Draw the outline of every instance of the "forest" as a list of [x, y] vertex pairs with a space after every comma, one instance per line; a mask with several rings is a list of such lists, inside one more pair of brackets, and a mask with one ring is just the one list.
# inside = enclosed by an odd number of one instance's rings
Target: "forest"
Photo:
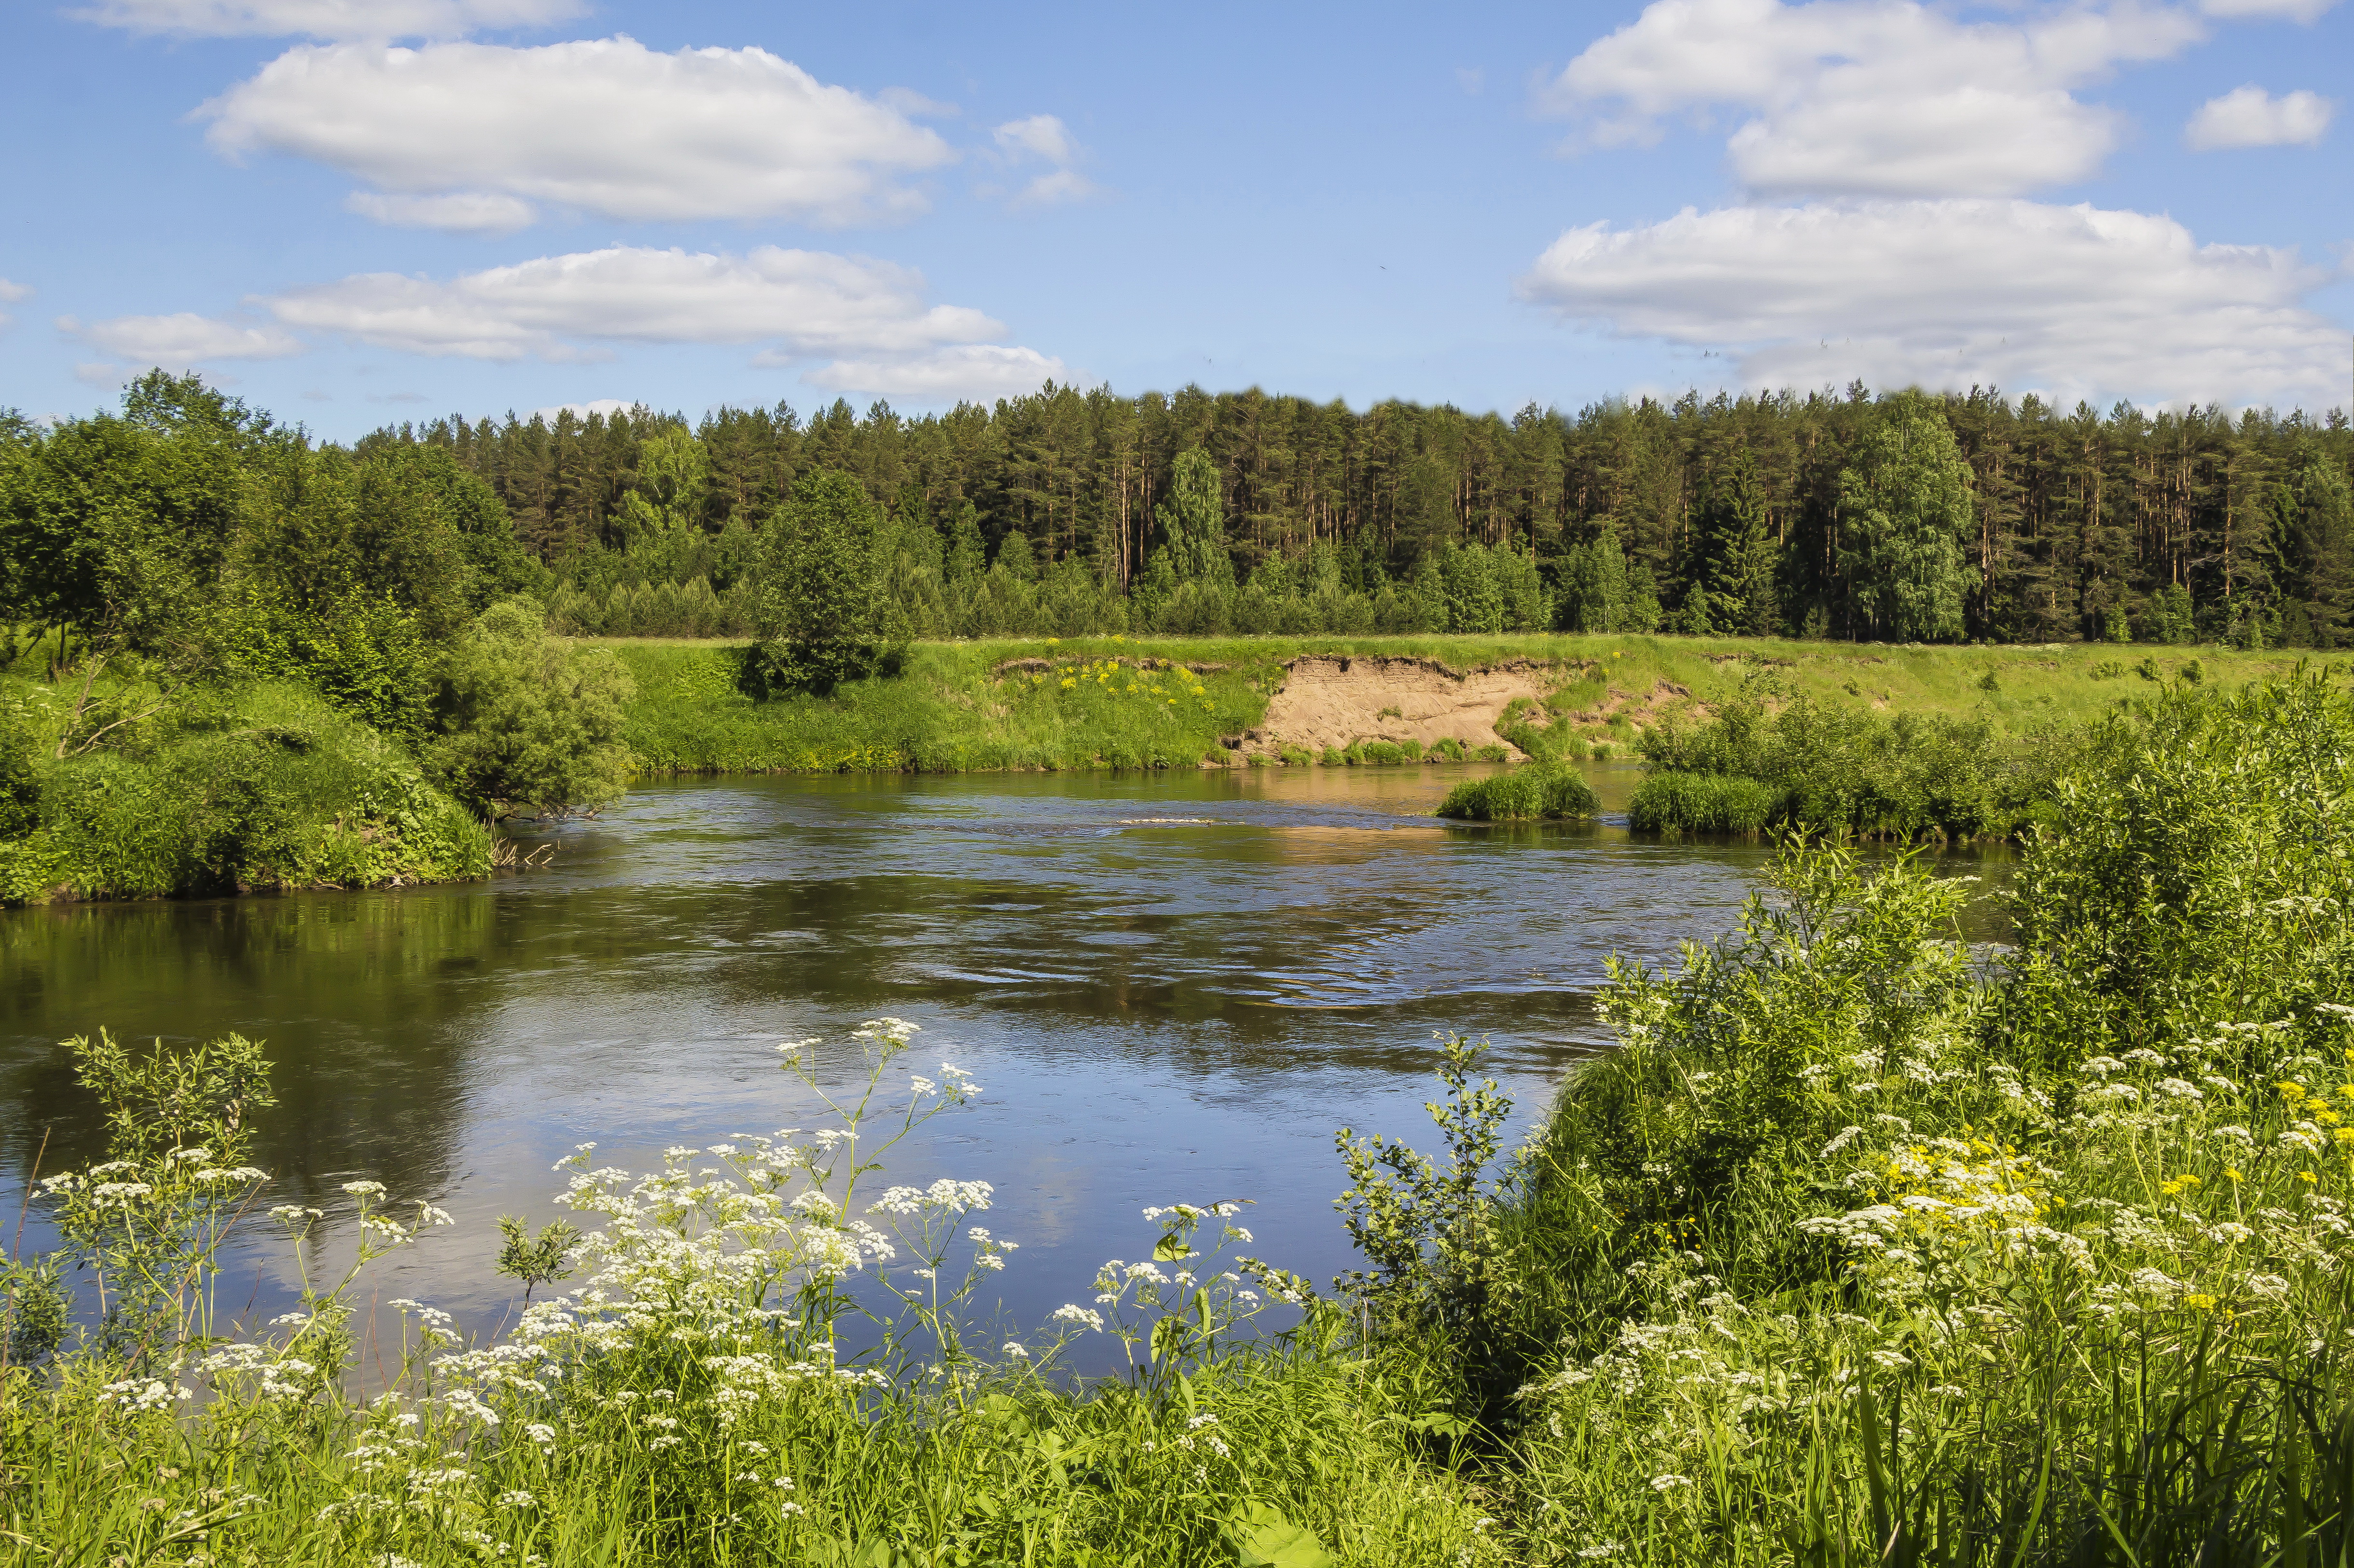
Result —
[[[887, 407], [716, 410], [697, 422], [652, 410], [438, 421], [376, 431], [356, 449], [442, 448], [504, 502], [519, 540], [558, 575], [549, 606], [565, 630], [620, 635], [749, 632], [757, 534], [800, 474], [815, 470], [852, 474], [891, 526], [880, 554], [909, 633], [931, 637], [1037, 632], [1642, 630], [1902, 641], [2228, 642], [2249, 647], [2342, 645], [2354, 615], [2354, 441], [2344, 413], [2059, 408], [2032, 395], [1872, 393], [1859, 384], [1835, 391], [1596, 403], [1573, 415], [1531, 406], [1510, 417], [1385, 401], [1363, 410], [1260, 392], [1119, 395], [1051, 386], [1030, 397], [909, 418]], [[1172, 528], [1223, 549], [1172, 548]], [[1184, 461], [1207, 460], [1215, 493]]]

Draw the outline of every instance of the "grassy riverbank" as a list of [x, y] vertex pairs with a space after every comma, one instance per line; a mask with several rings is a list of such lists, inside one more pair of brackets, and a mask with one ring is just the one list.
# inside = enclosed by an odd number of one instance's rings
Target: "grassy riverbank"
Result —
[[[2139, 670], [2168, 679], [2194, 662], [2211, 682], [2239, 683], [2294, 668], [2290, 656], [2088, 645], [1971, 648], [1632, 636], [1490, 636], [1035, 639], [915, 644], [897, 675], [846, 683], [826, 697], [799, 694], [757, 699], [744, 689], [742, 644], [671, 640], [605, 640], [637, 680], [626, 736], [645, 773], [1190, 767], [1236, 760], [1219, 742], [1259, 726], [1287, 661], [1312, 654], [1429, 658], [1458, 671], [1524, 660], [1546, 662], [1544, 704], [1515, 716], [1542, 749], [1610, 747], [1626, 756], [1660, 715], [1714, 706], [1762, 690], [1888, 715], [1981, 716], [2000, 734], [2087, 722], [2121, 695], [2150, 689]], [[1187, 665], [1197, 678], [1140, 664]]]
[[[1738, 931], [1661, 972], [1616, 966], [1601, 1002], [1622, 1048], [1577, 1070], [1525, 1149], [1499, 1159], [1505, 1105], [1460, 1042], [1445, 1052], [1439, 1158], [1342, 1133], [1344, 1210], [1366, 1266], [1326, 1293], [1247, 1257], [1235, 1214], [1207, 1207], [1149, 1210], [1135, 1263], [1112, 1261], [1047, 1323], [970, 1338], [974, 1288], [1021, 1260], [975, 1220], [990, 1193], [970, 1181], [885, 1191], [861, 1172], [913, 1124], [981, 1092], [950, 1067], [914, 1081], [902, 1110], [845, 1106], [857, 1158], [836, 1129], [677, 1150], [647, 1176], [567, 1161], [584, 1237], [510, 1240], [507, 1266], [541, 1294], [505, 1339], [460, 1347], [440, 1315], [412, 1302], [398, 1350], [354, 1341], [373, 1265], [445, 1216], [358, 1181], [346, 1188], [369, 1221], [357, 1269], [270, 1324], [233, 1321], [214, 1251], [228, 1217], [273, 1196], [239, 1160], [268, 1095], [241, 1041], [156, 1062], [85, 1045], [84, 1078], [118, 1107], [116, 1163], [48, 1184], [66, 1254], [11, 1267], [0, 1417], [0, 1552], [16, 1563], [622, 1563], [1464, 1565], [2121, 1564], [2336, 1561], [2354, 1546], [2354, 694], [2315, 675], [2237, 694], [2173, 685], [2070, 766], [2053, 826], [2021, 851], [2014, 948], [1990, 959], [1960, 941], [1962, 884], [1795, 845]], [[1067, 1335], [1123, 1340], [1134, 1374], [1083, 1386], [1051, 1375]], [[1309, 1301], [1301, 1330], [1255, 1347], [1239, 1331], [1273, 1296]], [[104, 1278], [111, 1310], [69, 1326], [48, 1281]], [[400, 1369], [387, 1398], [347, 1398], [337, 1372], [361, 1356]], [[899, 1083], [908, 1030], [868, 1029], [878, 1083]], [[845, 1357], [835, 1325], [877, 1311], [882, 1351]], [[308, 1250], [318, 1215], [270, 1211]]]
[[106, 747], [55, 757], [75, 690], [0, 676], [0, 713], [19, 740], [14, 822], [0, 836], [0, 905], [58, 897], [137, 897], [327, 886], [368, 886], [480, 878], [490, 874], [493, 850], [489, 828], [431, 782], [408, 749], [297, 684], [272, 682], [185, 695], [168, 705], [134, 682], [101, 683], [93, 700], [125, 721]]

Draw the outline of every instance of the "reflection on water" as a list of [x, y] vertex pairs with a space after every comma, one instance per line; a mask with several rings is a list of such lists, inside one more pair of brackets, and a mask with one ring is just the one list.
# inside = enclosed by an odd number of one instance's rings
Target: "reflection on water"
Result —
[[[991, 1228], [1024, 1245], [1002, 1282], [1007, 1308], [1025, 1323], [1085, 1293], [1097, 1263], [1143, 1250], [1142, 1204], [1249, 1196], [1260, 1255], [1320, 1277], [1348, 1262], [1330, 1201], [1342, 1184], [1331, 1138], [1341, 1125], [1425, 1137], [1435, 1030], [1486, 1034], [1525, 1125], [1566, 1063], [1600, 1044], [1589, 998], [1612, 951], [1656, 959], [1728, 926], [1767, 856], [1762, 846], [1636, 842], [1618, 825], [1510, 831], [1441, 829], [1426, 816], [1459, 769], [697, 780], [645, 786], [599, 821], [564, 826], [554, 869], [478, 886], [0, 912], [0, 1163], [12, 1205], [46, 1136], [45, 1171], [99, 1159], [100, 1129], [57, 1042], [84, 1030], [200, 1038], [232, 1030], [267, 1040], [281, 1104], [266, 1118], [259, 1162], [279, 1175], [270, 1199], [340, 1210], [339, 1182], [364, 1173], [453, 1211], [461, 1222], [401, 1258], [383, 1287], [483, 1318], [510, 1299], [488, 1266], [497, 1213], [547, 1215], [553, 1160], [592, 1139], [601, 1162], [651, 1168], [663, 1146], [811, 1123], [811, 1109], [775, 1065], [779, 1040], [821, 1035], [830, 1080], [854, 1071], [843, 1042], [862, 1019], [890, 1013], [922, 1024], [916, 1071], [946, 1056], [977, 1075], [988, 1093], [896, 1153], [891, 1181], [952, 1175], [998, 1188]], [[275, 1248], [256, 1243], [239, 1255], [261, 1306], [290, 1285]], [[1606, 810], [1623, 810], [1632, 769], [1595, 768]]]

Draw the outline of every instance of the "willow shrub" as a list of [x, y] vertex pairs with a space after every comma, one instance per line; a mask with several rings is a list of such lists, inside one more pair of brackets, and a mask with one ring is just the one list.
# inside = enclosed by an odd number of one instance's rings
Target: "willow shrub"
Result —
[[1580, 820], [1593, 817], [1599, 810], [1599, 799], [1583, 776], [1568, 767], [1539, 763], [1458, 784], [1449, 790], [1436, 812], [1439, 817], [1461, 821], [1488, 821], [1523, 820]]
[[[266, 1175], [243, 1164], [266, 1090], [246, 1042], [144, 1054], [77, 1042], [85, 1083], [128, 1114], [108, 1163], [42, 1183], [64, 1253], [6, 1269], [10, 1361], [0, 1381], [0, 1540], [66, 1563], [410, 1564], [1474, 1564], [1502, 1560], [1465, 1483], [1422, 1456], [1429, 1402], [1445, 1396], [1427, 1358], [1351, 1354], [1342, 1314], [1312, 1303], [1302, 1280], [1231, 1252], [1249, 1240], [1234, 1202], [1149, 1209], [1140, 1260], [1113, 1260], [1042, 1332], [974, 1340], [975, 1289], [1013, 1263], [1017, 1244], [974, 1223], [991, 1205], [986, 1181], [879, 1187], [879, 1171], [898, 1139], [980, 1088], [948, 1065], [895, 1098], [881, 1091], [914, 1031], [888, 1019], [862, 1031], [873, 1071], [824, 1128], [672, 1150], [652, 1174], [594, 1166], [589, 1145], [569, 1159], [566, 1203], [587, 1221], [560, 1258], [510, 1235], [510, 1268], [540, 1281], [577, 1268], [578, 1283], [528, 1304], [511, 1334], [465, 1346], [443, 1312], [398, 1300], [406, 1332], [389, 1387], [365, 1400], [347, 1391], [364, 1357], [354, 1324], [376, 1263], [450, 1216], [355, 1180], [359, 1255], [340, 1278], [317, 1277], [321, 1212], [289, 1202], [269, 1210], [303, 1268], [298, 1308], [260, 1326], [220, 1308], [218, 1246], [237, 1215], [268, 1202]], [[1072, 1338], [1103, 1334], [1125, 1346], [1130, 1374], [1085, 1385], [1056, 1366]], [[1250, 1334], [1267, 1294], [1311, 1304], [1305, 1327], [1280, 1340]], [[59, 1278], [79, 1275], [100, 1299], [69, 1326]], [[845, 1354], [842, 1331], [860, 1317], [874, 1351]]]
[[1718, 829], [1710, 821], [1725, 812], [1746, 824], [1762, 797], [1758, 792], [1665, 785], [1644, 804], [1647, 824], [1654, 828], [1745, 832], [1783, 825], [1898, 840], [2008, 836], [2035, 818], [2057, 771], [2072, 756], [2066, 742], [2042, 735], [2022, 742], [2000, 739], [1984, 720], [1902, 714], [1887, 720], [1857, 707], [1819, 702], [1801, 696], [1774, 714], [1754, 700], [1729, 702], [1706, 725], [1686, 726], [1669, 720], [1645, 734], [1642, 751], [1655, 775], [1676, 774], [1751, 780], [1771, 791], [1772, 807], [1765, 822]]

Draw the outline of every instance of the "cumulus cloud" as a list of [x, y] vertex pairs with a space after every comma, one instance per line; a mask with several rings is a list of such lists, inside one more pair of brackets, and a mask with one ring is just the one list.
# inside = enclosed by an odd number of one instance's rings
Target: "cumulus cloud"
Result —
[[1042, 113], [1000, 124], [992, 133], [1000, 160], [1009, 166], [1042, 160], [1055, 165], [1010, 191], [994, 184], [981, 188], [985, 196], [1003, 196], [1016, 207], [1049, 206], [1083, 200], [1098, 193], [1098, 188], [1075, 168], [1082, 151], [1059, 117]]
[[274, 324], [244, 323], [188, 313], [162, 315], [128, 315], [86, 323], [70, 315], [58, 318], [58, 330], [118, 359], [175, 369], [220, 361], [283, 358], [305, 353], [307, 345], [294, 334]]
[[831, 387], [941, 396], [991, 394], [1029, 375], [1031, 384], [1064, 373], [1061, 362], [1002, 343], [1004, 325], [975, 309], [930, 302], [922, 274], [892, 262], [765, 246], [743, 255], [620, 247], [546, 258], [440, 280], [388, 273], [360, 274], [257, 300], [281, 325], [415, 354], [504, 361], [531, 357], [557, 361], [608, 357], [614, 343], [760, 345], [755, 365], [809, 366], [811, 381]]
[[442, 281], [392, 273], [364, 274], [276, 294], [263, 302], [289, 326], [344, 334], [375, 344], [415, 353], [498, 360], [576, 357], [582, 346], [612, 341], [775, 344], [795, 357], [883, 351], [907, 352], [998, 336], [1002, 325], [976, 310], [927, 303], [921, 273], [889, 262], [765, 246], [742, 256], [619, 246], [498, 267]]
[[1060, 118], [1050, 114], [1038, 114], [1003, 123], [995, 129], [994, 139], [1000, 149], [1010, 154], [1035, 156], [1062, 165], [1074, 162], [1078, 149]]
[[484, 193], [464, 193], [438, 196], [398, 196], [371, 192], [352, 192], [345, 200], [345, 209], [389, 226], [437, 229], [444, 232], [486, 236], [511, 235], [536, 220], [537, 213], [530, 204], [512, 196]]
[[578, 0], [98, 0], [69, 14], [81, 20], [146, 33], [211, 37], [245, 36], [297, 36], [333, 39], [460, 37], [481, 28], [543, 26], [578, 15], [586, 8]]
[[802, 379], [823, 389], [941, 402], [952, 399], [980, 401], [1026, 395], [1050, 380], [1068, 385], [1076, 376], [1061, 360], [1025, 347], [986, 344], [953, 346], [896, 358], [838, 361], [808, 373]]
[[510, 218], [536, 202], [626, 219], [790, 218], [833, 226], [899, 219], [924, 210], [927, 198], [908, 179], [958, 156], [940, 137], [887, 103], [818, 80], [796, 65], [758, 48], [652, 51], [627, 37], [527, 48], [446, 42], [411, 49], [345, 45], [295, 47], [199, 110], [214, 148], [232, 159], [274, 151], [318, 161], [368, 183], [386, 197], [388, 221], [431, 223], [418, 213], [492, 211], [491, 207], [407, 207], [388, 198], [457, 198], [483, 205], [504, 197]]
[[2336, 104], [2309, 90], [2296, 90], [2275, 100], [2263, 88], [2251, 84], [2205, 102], [2187, 124], [2183, 137], [2190, 147], [2200, 151], [2318, 143], [2333, 118]]
[[1860, 376], [1875, 385], [1979, 386], [2097, 402], [2120, 396], [2157, 402], [2270, 403], [2327, 397], [2342, 390], [2343, 332], [2304, 303], [2331, 276], [2289, 249], [2201, 244], [2168, 217], [2008, 200], [1951, 199], [1693, 211], [1651, 226], [1616, 229], [1600, 223], [1566, 231], [1519, 283], [1523, 298], [1619, 333], [1732, 350], [1748, 385], [1821, 385]]
[[2121, 134], [2119, 117], [2073, 94], [2123, 63], [2167, 58], [2203, 36], [2203, 25], [2189, 12], [2131, 4], [2051, 11], [2025, 21], [1966, 22], [1910, 0], [1655, 0], [1632, 22], [1585, 48], [1540, 96], [1544, 107], [1586, 119], [1586, 141], [1602, 146], [1656, 139], [1663, 116], [1726, 107], [1752, 111], [1727, 142], [1733, 172], [1753, 192], [1862, 196], [2001, 196], [2079, 180], [2097, 171]]
[[[33, 291], [28, 287], [13, 282], [4, 277], [0, 277], [0, 303], [13, 303], [30, 296]], [[0, 327], [5, 327], [15, 319], [5, 311], [0, 311]]]

